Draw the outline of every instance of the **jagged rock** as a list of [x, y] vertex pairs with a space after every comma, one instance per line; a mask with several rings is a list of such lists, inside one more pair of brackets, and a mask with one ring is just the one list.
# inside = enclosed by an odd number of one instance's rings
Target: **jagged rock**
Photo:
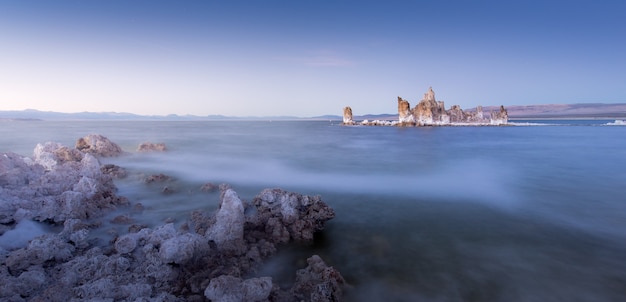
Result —
[[156, 151], [160, 152], [167, 151], [166, 145], [163, 143], [157, 143], [145, 142], [140, 144], [137, 150], [139, 152], [151, 152]]
[[424, 95], [424, 97], [413, 110], [414, 120], [420, 125], [427, 125], [440, 124], [445, 123], [449, 121], [448, 115], [445, 110], [444, 101], [437, 102], [435, 98], [435, 94], [431, 86], [428, 91]]
[[353, 115], [351, 107], [344, 107], [343, 112], [343, 124], [346, 125], [353, 125], [354, 123], [353, 119]]
[[[26, 226], [34, 219], [48, 223], [64, 224], [58, 234], [51, 231], [32, 239], [23, 247], [0, 248], [0, 300], [13, 301], [77, 300], [130, 301], [202, 301], [208, 297], [217, 301], [233, 297], [249, 301], [267, 301], [281, 290], [287, 298], [287, 292], [274, 285], [269, 277], [244, 279], [260, 265], [263, 259], [275, 253], [278, 244], [293, 240], [311, 243], [315, 231], [323, 229], [324, 223], [334, 216], [334, 212], [318, 197], [305, 196], [276, 189], [262, 191], [252, 204], [242, 201], [228, 185], [220, 185], [222, 199], [219, 210], [212, 215], [194, 210], [191, 218], [177, 229], [172, 222], [151, 228], [139, 225], [129, 227], [129, 233], [120, 235], [108, 245], [92, 246], [99, 240], [90, 237], [90, 232], [102, 225], [103, 219], [94, 219], [121, 205], [127, 205], [128, 201], [115, 195], [115, 188], [111, 176], [105, 173], [110, 167], [104, 168], [93, 155], [53, 143], [38, 145], [34, 158], [24, 158], [12, 153], [0, 154], [0, 220], [2, 236]], [[315, 298], [333, 293], [332, 283], [319, 278], [321, 286], [309, 295]], [[219, 297], [220, 281], [235, 283], [235, 291], [223, 291]], [[119, 212], [115, 222], [130, 223], [128, 215]]]
[[91, 134], [81, 138], [79, 138], [76, 143], [75, 148], [83, 152], [93, 154], [97, 156], [105, 157], [109, 157], [118, 156], [123, 154], [122, 148], [118, 145], [112, 142], [107, 138], [101, 135], [95, 134]]
[[502, 105], [499, 112], [492, 112], [490, 118], [485, 117], [481, 106], [464, 112], [458, 105], [454, 105], [447, 112], [443, 101], [437, 101], [432, 86], [424, 95], [423, 99], [411, 110], [409, 102], [398, 96], [398, 121], [381, 121], [377, 120], [373, 121], [364, 120], [359, 124], [371, 126], [429, 126], [452, 125], [500, 125], [508, 123], [508, 114]]
[[257, 209], [257, 215], [248, 218], [248, 222], [261, 228], [269, 236], [268, 240], [278, 243], [283, 243], [292, 240], [306, 242], [312, 241], [314, 233], [323, 229], [325, 222], [335, 217], [334, 210], [326, 205], [319, 196], [304, 196], [300, 194], [287, 192], [280, 189], [265, 189], [251, 202]]
[[345, 283], [344, 279], [338, 271], [332, 267], [327, 266], [325, 262], [318, 255], [314, 255], [307, 259], [308, 267], [297, 271], [296, 276], [296, 281], [291, 290], [291, 292], [297, 301], [306, 301], [323, 302], [340, 301], [342, 296], [342, 288]]
[[204, 293], [206, 298], [207, 298], [214, 302], [257, 301], [267, 301], [272, 289], [272, 280], [270, 277], [254, 278], [244, 280], [227, 275], [223, 275], [216, 278], [213, 278]]
[[406, 124], [410, 124], [415, 123], [415, 119], [411, 111], [410, 104], [409, 102], [405, 100], [398, 96], [398, 107], [399, 123]]
[[0, 182], [3, 186], [0, 196], [4, 202], [0, 204], [0, 212], [8, 219], [14, 219], [18, 212], [25, 219], [49, 220], [60, 223], [70, 218], [82, 218], [99, 216], [103, 211], [128, 203], [126, 199], [115, 196], [115, 187], [110, 176], [102, 174], [100, 162], [92, 154], [84, 154], [77, 150], [68, 148], [58, 143], [45, 143], [36, 145], [32, 159], [9, 153], [0, 155], [0, 164], [4, 168], [0, 174]]
[[499, 112], [491, 112], [491, 124], [497, 125], [501, 125], [509, 123], [508, 122], [508, 113], [504, 106], [501, 106]]
[[206, 235], [209, 239], [214, 241], [220, 249], [239, 249], [243, 239], [245, 216], [243, 203], [233, 189], [226, 189], [221, 200], [220, 207], [216, 215], [216, 222], [207, 230]]
[[465, 114], [459, 105], [453, 105], [448, 112], [448, 113], [450, 117], [450, 122], [455, 123], [457, 123], [466, 122], [466, 118]]

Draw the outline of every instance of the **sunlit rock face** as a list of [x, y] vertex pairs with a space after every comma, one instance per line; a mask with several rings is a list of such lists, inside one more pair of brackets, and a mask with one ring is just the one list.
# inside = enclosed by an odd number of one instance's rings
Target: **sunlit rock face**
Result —
[[399, 123], [412, 123], [416, 122], [411, 111], [410, 107], [410, 103], [406, 100], [405, 100], [400, 97], [398, 97], [398, 107]]
[[444, 102], [437, 102], [435, 98], [435, 94], [431, 86], [428, 91], [424, 95], [424, 97], [413, 110], [413, 115], [416, 122], [420, 125], [425, 125], [440, 124], [453, 120], [445, 116], [449, 115], [446, 112]]
[[448, 114], [450, 117], [450, 122], [453, 123], [457, 123], [466, 122], [466, 118], [465, 114], [459, 105], [453, 105], [448, 112]]
[[351, 107], [345, 107], [343, 110], [343, 124], [348, 125], [353, 125], [354, 123], [353, 119], [353, 115]]
[[499, 112], [491, 112], [491, 124], [497, 125], [501, 125], [509, 123], [508, 122], [508, 113], [504, 106], [501, 106]]

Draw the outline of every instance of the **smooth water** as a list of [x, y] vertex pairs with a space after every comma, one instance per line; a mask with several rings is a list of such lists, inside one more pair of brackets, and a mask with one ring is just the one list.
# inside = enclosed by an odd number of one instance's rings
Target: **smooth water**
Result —
[[[250, 200], [263, 188], [276, 187], [311, 195], [319, 195], [336, 210], [337, 216], [318, 237], [313, 247], [291, 246], [282, 248], [258, 274], [273, 276], [275, 282], [286, 285], [293, 281], [295, 270], [306, 266], [305, 259], [315, 253], [340, 270], [350, 285], [345, 298], [352, 301], [625, 301], [626, 295], [626, 130], [623, 123], [602, 120], [578, 121], [516, 121], [512, 127], [435, 127], [413, 128], [344, 126], [328, 121], [261, 121], [171, 122], [158, 121], [62, 122], [42, 121], [36, 122], [0, 121], [0, 151], [31, 155], [36, 142], [54, 141], [73, 146], [77, 138], [92, 133], [102, 134], [123, 147], [129, 156], [104, 160], [127, 168], [132, 173], [128, 178], [117, 182], [121, 194], [147, 208], [132, 217], [140, 222], [155, 225], [167, 219], [184, 220], [192, 209], [216, 209], [219, 194], [200, 192], [199, 187], [206, 182], [231, 184], [242, 199]], [[164, 142], [170, 150], [165, 153], [137, 154], [134, 149], [144, 141]], [[144, 184], [143, 177], [157, 172], [172, 176], [175, 180], [166, 184]], [[164, 185], [174, 189], [177, 193], [161, 194]]]

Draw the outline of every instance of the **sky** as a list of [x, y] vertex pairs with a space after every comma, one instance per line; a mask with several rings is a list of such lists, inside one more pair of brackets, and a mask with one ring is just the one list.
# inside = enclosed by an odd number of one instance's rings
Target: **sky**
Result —
[[141, 1], [67, 1], [20, 1], [0, 0], [0, 110], [32, 109], [63, 112], [124, 112], [147, 115], [181, 115], [274, 116], [283, 115], [309, 117], [330, 114], [341, 115], [343, 107], [351, 106], [355, 114], [396, 113], [398, 95], [415, 106], [430, 86], [447, 107], [457, 104], [466, 109], [477, 106], [571, 103], [626, 103], [626, 1], [549, 1], [481, 1], [436, 0], [426, 1], [274, 1]]

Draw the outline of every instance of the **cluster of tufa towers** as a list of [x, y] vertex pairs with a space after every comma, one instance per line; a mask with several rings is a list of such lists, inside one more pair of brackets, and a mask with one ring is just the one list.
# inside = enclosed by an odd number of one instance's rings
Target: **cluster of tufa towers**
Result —
[[[398, 97], [398, 121], [391, 122], [375, 121], [364, 121], [359, 124], [366, 125], [387, 125], [410, 126], [429, 126], [444, 125], [465, 124], [488, 125], [502, 125], [508, 123], [508, 114], [504, 106], [500, 106], [500, 110], [493, 112], [488, 116], [484, 116], [482, 106], [478, 106], [475, 110], [463, 111], [459, 105], [454, 105], [447, 111], [443, 101], [436, 101], [433, 89], [431, 86], [422, 99], [412, 110], [408, 101]], [[343, 114], [343, 123], [346, 125], [352, 125], [357, 124], [353, 119], [352, 110], [350, 107], [345, 107]]]

